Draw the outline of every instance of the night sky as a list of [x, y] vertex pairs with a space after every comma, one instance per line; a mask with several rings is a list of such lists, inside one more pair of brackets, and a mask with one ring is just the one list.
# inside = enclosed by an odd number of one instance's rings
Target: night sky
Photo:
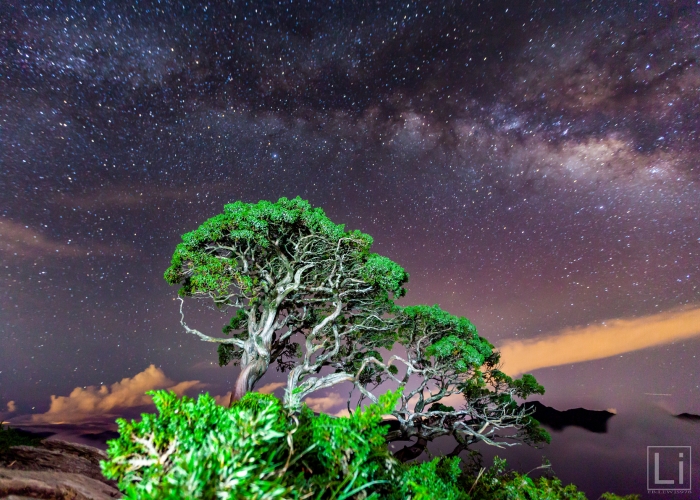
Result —
[[[700, 413], [700, 24], [700, 2], [503, 1], [475, 2], [127, 2], [1, 0], [0, 15], [0, 413], [7, 420], [48, 411], [52, 396], [67, 396], [78, 387], [98, 401], [142, 376], [141, 395], [151, 381], [222, 395], [229, 391], [237, 369], [217, 367], [215, 349], [187, 334], [180, 325], [176, 291], [162, 277], [181, 235], [223, 210], [224, 203], [300, 196], [323, 208], [332, 220], [374, 236], [374, 250], [401, 264], [411, 275], [404, 304], [429, 303], [470, 318], [483, 336], [499, 347], [511, 346], [511, 367], [524, 362], [548, 391], [541, 401], [561, 409], [582, 406], [638, 414]], [[216, 335], [227, 319], [190, 300], [185, 307], [188, 325]], [[542, 337], [563, 339], [556, 353], [534, 356], [521, 341]], [[591, 352], [567, 346], [566, 338], [590, 336]], [[636, 445], [685, 444], [680, 430], [674, 443], [645, 441], [642, 430]], [[271, 370], [261, 383], [283, 382], [285, 376]], [[109, 405], [115, 415], [136, 402]], [[563, 353], [581, 352], [575, 364]]]

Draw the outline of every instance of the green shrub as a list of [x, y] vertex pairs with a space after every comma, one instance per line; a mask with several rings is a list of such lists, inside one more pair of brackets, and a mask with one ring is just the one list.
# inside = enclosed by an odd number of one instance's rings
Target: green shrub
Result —
[[385, 498], [402, 479], [403, 467], [389, 452], [384, 439], [386, 428], [377, 424], [397, 401], [399, 393], [382, 395], [378, 405], [373, 405], [346, 418], [333, 418], [326, 415], [315, 416], [306, 406], [298, 416], [288, 415], [274, 396], [249, 393], [230, 409], [217, 405], [211, 396], [204, 395], [195, 400], [163, 391], [153, 391], [152, 395], [159, 415], [143, 414], [141, 422], [118, 420], [120, 437], [109, 442], [108, 460], [101, 463], [104, 476], [117, 481], [120, 489], [131, 499], [165, 499], [184, 498], [219, 499], [331, 498], [339, 500], [353, 498]]
[[[486, 469], [472, 465], [462, 470], [459, 458], [437, 458], [421, 464], [402, 464], [392, 456], [384, 439], [388, 427], [379, 425], [383, 414], [389, 413], [399, 398], [399, 392], [387, 392], [378, 402], [348, 417], [315, 416], [304, 404], [299, 414], [290, 413], [273, 395], [250, 393], [229, 408], [221, 407], [207, 394], [195, 400], [187, 397], [179, 398], [172, 392], [151, 391], [158, 415], [143, 414], [141, 422], [118, 420], [120, 437], [109, 442], [108, 460], [101, 463], [103, 473], [107, 478], [115, 480], [127, 499], [244, 499], [423, 500], [585, 500], [586, 496], [572, 485], [565, 486], [555, 477], [532, 478], [507, 469], [505, 460], [495, 458], [493, 467]], [[605, 500], [632, 500], [635, 496], [621, 497], [606, 493]]]
[[[560, 479], [552, 475], [545, 475], [538, 478], [531, 478], [527, 474], [523, 474], [507, 469], [507, 461], [495, 456], [493, 465], [487, 469], [480, 469], [477, 473], [472, 463], [471, 473], [466, 473], [463, 477], [462, 482], [470, 493], [470, 500], [586, 500], [587, 498], [583, 492], [579, 491], [575, 485], [571, 484], [564, 486]], [[600, 499], [605, 500], [635, 500], [639, 498], [636, 494], [622, 497], [606, 492]], [[549, 469], [549, 463], [545, 462], [539, 469]]]
[[42, 440], [46, 437], [45, 435], [37, 434], [31, 432], [15, 429], [9, 427], [5, 428], [0, 423], [0, 454], [6, 452], [10, 447], [23, 445], [28, 446], [38, 446]]
[[295, 436], [295, 440], [301, 448], [311, 450], [300, 462], [310, 474], [307, 478], [307, 487], [315, 493], [313, 498], [331, 498], [335, 499], [362, 498], [386, 498], [402, 480], [403, 468], [401, 463], [393, 457], [386, 444], [385, 438], [387, 427], [379, 425], [383, 414], [389, 413], [398, 400], [399, 392], [387, 393], [379, 398], [379, 403], [356, 412], [352, 416], [336, 418], [323, 414], [316, 416], [306, 407], [301, 411], [299, 430]]
[[446, 500], [470, 500], [470, 496], [460, 488], [460, 478], [462, 474], [460, 468], [460, 460], [457, 456], [452, 458], [436, 458], [431, 461], [407, 466], [404, 475], [404, 481], [394, 498], [398, 499], [427, 500], [437, 499]]
[[[246, 395], [237, 408], [230, 410], [219, 405], [208, 395], [200, 396], [196, 401], [187, 397], [179, 399], [173, 392], [151, 391], [159, 415], [143, 414], [141, 422], [118, 420], [120, 437], [109, 442], [108, 452], [109, 460], [101, 463], [104, 476], [115, 480], [128, 499], [179, 499], [183, 498], [222, 499], [250, 498], [255, 499], [295, 498], [282, 470], [288, 455], [285, 444], [288, 427], [280, 403], [253, 393]], [[256, 399], [264, 400], [266, 404], [257, 404]]]
[[[544, 476], [534, 479], [526, 475], [507, 469], [507, 464], [505, 460], [495, 457], [493, 466], [488, 469], [481, 470], [471, 481], [471, 500], [586, 500], [584, 493], [577, 490], [574, 485], [563, 486], [562, 482], [557, 478]], [[548, 468], [547, 464], [541, 468]]]

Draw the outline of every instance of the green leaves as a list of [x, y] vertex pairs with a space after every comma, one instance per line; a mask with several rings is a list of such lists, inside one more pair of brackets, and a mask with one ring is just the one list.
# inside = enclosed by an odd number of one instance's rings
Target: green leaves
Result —
[[267, 201], [261, 201], [256, 204], [245, 203], [240, 201], [225, 205], [224, 213], [207, 221], [199, 230], [206, 237], [218, 236], [219, 232], [235, 241], [254, 242], [264, 248], [268, 248], [274, 240], [285, 228], [298, 227], [305, 227], [307, 233], [317, 233], [335, 240], [339, 239], [345, 235], [344, 226], [335, 224], [327, 218], [323, 210], [319, 208], [312, 208], [308, 202], [298, 197], [294, 199], [281, 198], [275, 203]]
[[362, 271], [362, 276], [365, 281], [382, 289], [392, 293], [395, 298], [399, 298], [405, 295], [406, 291], [403, 286], [408, 280], [408, 273], [400, 266], [389, 259], [377, 254], [372, 254], [367, 258]]
[[452, 370], [458, 373], [464, 373], [471, 369], [479, 368], [493, 353], [493, 346], [483, 338], [479, 336], [475, 327], [467, 318], [455, 316], [443, 310], [437, 305], [432, 306], [418, 305], [401, 308], [398, 314], [398, 320], [400, 324], [400, 341], [410, 349], [423, 349], [422, 353], [416, 353], [428, 359], [433, 357], [437, 365], [443, 370], [447, 371]]
[[[507, 462], [495, 456], [493, 466], [484, 470], [480, 476], [472, 481], [471, 492], [471, 500], [586, 500], [586, 496], [573, 485], [564, 486], [560, 480], [554, 476], [534, 478], [507, 469]], [[546, 463], [539, 469], [548, 469], [550, 464]]]
[[405, 498], [410, 498], [414, 500], [432, 500], [437, 498], [445, 500], [470, 500], [469, 495], [458, 486], [461, 473], [460, 466], [460, 461], [458, 457], [452, 458], [436, 458], [431, 461], [415, 465], [408, 469], [405, 475], [402, 492]]
[[541, 427], [538, 421], [532, 417], [524, 417], [520, 432], [524, 442], [537, 447], [538, 446], [544, 443], [550, 444], [551, 440], [551, 435]]
[[38, 446], [39, 444], [44, 438], [43, 436], [19, 429], [15, 429], [8, 427], [4, 427], [0, 422], [0, 454], [5, 453], [11, 446]]
[[[253, 284], [247, 275], [235, 270], [238, 265], [237, 258], [253, 245], [258, 248], [258, 258], [270, 259], [274, 252], [268, 256], [266, 252], [276, 240], [301, 232], [306, 234], [319, 233], [336, 241], [344, 235], [343, 226], [332, 223], [320, 209], [314, 209], [305, 201], [298, 198], [291, 200], [282, 197], [278, 202], [261, 201], [255, 204], [237, 202], [225, 205], [223, 213], [210, 218], [194, 231], [184, 234], [172, 257], [171, 264], [165, 273], [165, 280], [171, 284], [182, 283], [186, 294], [213, 292], [222, 296], [233, 283], [237, 284], [249, 293]], [[228, 257], [213, 251], [212, 247], [229, 248]]]
[[230, 344], [219, 344], [217, 348], [218, 360], [219, 366], [224, 367], [233, 362], [235, 367], [241, 359], [243, 353], [242, 349]]
[[236, 314], [230, 319], [229, 324], [223, 327], [223, 333], [227, 335], [241, 328], [247, 324], [248, 316], [245, 310], [239, 309]]
[[530, 374], [525, 374], [519, 379], [513, 380], [510, 385], [515, 389], [515, 395], [524, 399], [533, 394], [544, 394], [545, 390], [542, 385], [538, 384], [534, 376]]
[[431, 327], [434, 329], [449, 329], [459, 336], [465, 338], [477, 336], [477, 329], [467, 318], [455, 316], [448, 312], [443, 310], [436, 304], [432, 306], [423, 305], [409, 306], [402, 308], [403, 315], [408, 319]]
[[426, 357], [435, 357], [437, 363], [444, 365], [449, 364], [452, 369], [459, 373], [465, 372], [471, 368], [480, 366], [484, 361], [485, 357], [473, 345], [454, 335], [450, 335], [440, 339], [426, 348], [425, 353]]
[[273, 395], [248, 393], [231, 408], [219, 407], [209, 395], [200, 396], [196, 401], [188, 397], [178, 398], [173, 392], [151, 391], [159, 415], [143, 414], [141, 422], [118, 420], [120, 437], [109, 442], [108, 459], [100, 464], [105, 477], [116, 480], [128, 499], [176, 499], [181, 498], [218, 499], [255, 499], [308, 498], [311, 492], [315, 498], [342, 499], [387, 497], [402, 481], [403, 467], [388, 451], [384, 438], [387, 429], [379, 424], [382, 416], [396, 404], [399, 393], [389, 393], [381, 397], [378, 405], [373, 405], [347, 418], [333, 418], [327, 415], [316, 416], [305, 406], [296, 421]]
[[450, 412], [456, 411], [455, 410], [455, 408], [451, 406], [447, 406], [441, 403], [435, 403], [430, 407], [429, 411]]
[[[108, 443], [108, 460], [100, 462], [104, 477], [116, 480], [126, 499], [134, 500], [159, 499], [174, 500], [184, 498], [210, 500], [243, 498], [261, 500], [287, 499], [344, 500], [356, 499], [391, 500], [546, 500], [585, 500], [586, 496], [572, 485], [565, 486], [554, 476], [534, 478], [508, 469], [505, 461], [496, 457], [492, 468], [481, 468], [480, 458], [463, 468], [459, 458], [438, 458], [420, 464], [402, 464], [392, 456], [385, 441], [386, 426], [379, 425], [383, 415], [392, 411], [400, 396], [400, 390], [380, 396], [378, 404], [371, 405], [349, 417], [316, 416], [304, 405], [299, 414], [291, 414], [273, 395], [249, 393], [229, 408], [218, 406], [208, 394], [195, 400], [187, 397], [179, 398], [172, 392], [151, 391], [159, 415], [143, 414], [141, 422], [118, 420], [120, 437]], [[635, 496], [621, 497], [609, 494], [604, 498], [633, 500]], [[549, 469], [546, 462], [541, 468]]]
[[289, 498], [292, 487], [285, 484], [278, 473], [287, 459], [284, 439], [288, 425], [282, 414], [281, 405], [263, 396], [257, 403], [251, 402], [255, 395], [234, 410], [221, 407], [208, 395], [200, 396], [196, 401], [186, 397], [179, 399], [173, 392], [157, 391], [151, 393], [160, 415], [142, 415], [142, 422], [118, 420], [120, 437], [109, 442], [108, 455], [110, 460], [100, 463], [106, 478], [117, 480], [120, 489], [131, 499], [221, 498], [225, 499], [250, 498]]

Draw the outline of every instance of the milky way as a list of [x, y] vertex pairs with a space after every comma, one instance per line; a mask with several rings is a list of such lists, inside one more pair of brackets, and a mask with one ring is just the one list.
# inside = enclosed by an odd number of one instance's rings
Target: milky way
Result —
[[[235, 371], [209, 367], [216, 354], [180, 329], [174, 293], [161, 278], [181, 234], [221, 211], [225, 202], [300, 196], [325, 209], [332, 219], [375, 236], [375, 250], [401, 263], [412, 274], [406, 303], [433, 303], [471, 318], [483, 334], [496, 344], [615, 318], [631, 318], [700, 304], [700, 166], [700, 69], [700, 6], [693, 2], [569, 2], [395, 3], [257, 2], [245, 3], [73, 2], [27, 3], [12, 0], [0, 8], [0, 308], [0, 394], [26, 412], [47, 408], [50, 394], [67, 394], [73, 387], [111, 383], [156, 363], [176, 380], [197, 378], [224, 392]], [[585, 365], [569, 380], [570, 366], [541, 373], [552, 394], [577, 392], [607, 406], [629, 392], [673, 392], [682, 400], [698, 400], [697, 339]], [[225, 321], [194, 310], [191, 322], [215, 332]]]

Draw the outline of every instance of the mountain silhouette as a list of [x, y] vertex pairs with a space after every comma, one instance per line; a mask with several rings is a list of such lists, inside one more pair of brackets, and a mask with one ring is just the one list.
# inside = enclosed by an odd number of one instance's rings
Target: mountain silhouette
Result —
[[595, 433], [607, 433], [607, 421], [615, 414], [608, 411], [589, 410], [584, 408], [578, 408], [561, 411], [555, 409], [547, 406], [538, 401], [524, 403], [527, 407], [535, 409], [532, 416], [542, 424], [550, 428], [555, 431], [562, 431], [565, 427], [572, 426], [580, 427]]
[[684, 420], [691, 421], [700, 422], [700, 415], [693, 414], [689, 413], [682, 413], [674, 416], [676, 417], [676, 418]]

